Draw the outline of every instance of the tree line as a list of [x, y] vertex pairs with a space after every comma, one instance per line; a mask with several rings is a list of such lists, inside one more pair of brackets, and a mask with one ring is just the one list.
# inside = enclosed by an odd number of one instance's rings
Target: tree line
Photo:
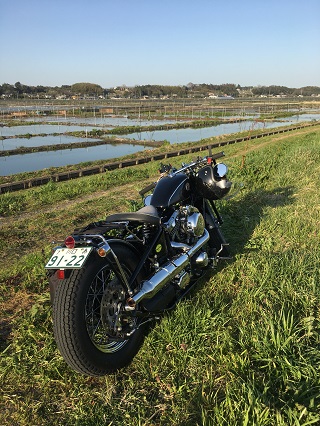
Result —
[[19, 82], [13, 84], [3, 83], [0, 87], [0, 97], [5, 98], [52, 98], [63, 97], [68, 98], [75, 97], [131, 98], [135, 99], [146, 98], [163, 98], [168, 97], [189, 98], [187, 97], [200, 98], [215, 96], [220, 97], [227, 96], [236, 98], [243, 96], [305, 96], [320, 95], [320, 87], [316, 86], [307, 86], [299, 88], [292, 88], [274, 85], [268, 86], [248, 86], [244, 87], [234, 84], [197, 84], [189, 83], [186, 85], [177, 86], [165, 85], [141, 85], [130, 87], [124, 85], [111, 88], [103, 88], [97, 84], [84, 82], [71, 85], [65, 85], [52, 87], [39, 85], [35, 86], [26, 85]]

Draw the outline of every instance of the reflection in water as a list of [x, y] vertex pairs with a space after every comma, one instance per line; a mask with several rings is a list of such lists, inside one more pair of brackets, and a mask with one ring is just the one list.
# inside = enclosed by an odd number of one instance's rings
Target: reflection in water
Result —
[[63, 166], [75, 164], [83, 162], [121, 157], [130, 154], [144, 150], [144, 146], [131, 145], [117, 145], [113, 146], [107, 145], [103, 145], [90, 148], [81, 148], [66, 150], [33, 153], [31, 154], [17, 155], [5, 157], [0, 157], [0, 175], [5, 176], [18, 173], [39, 170], [46, 168]]
[[[90, 131], [95, 128], [110, 129], [114, 127], [125, 126], [155, 126], [160, 124], [175, 123], [175, 120], [136, 120], [120, 117], [109, 117], [101, 118], [97, 117], [85, 118], [70, 118], [63, 120], [60, 116], [58, 120], [56, 117], [46, 117], [46, 121], [54, 124], [39, 124], [35, 118], [34, 120], [34, 124], [8, 127], [0, 127], [0, 136], [11, 136], [28, 134], [44, 134], [61, 133], [86, 130]], [[43, 121], [43, 116], [37, 120], [39, 121]]]
[[32, 134], [30, 135], [45, 134], [62, 133], [76, 131], [92, 130], [94, 127], [77, 126], [59, 125], [61, 124], [55, 125], [45, 124], [43, 125], [37, 124], [35, 125], [18, 126], [6, 127], [0, 127], [0, 136], [10, 136]]
[[[71, 150], [51, 151], [43, 153], [36, 153], [4, 157], [0, 157], [0, 175], [4, 176], [21, 172], [39, 170], [45, 168], [98, 160], [105, 159], [115, 158], [130, 154], [144, 150], [143, 146], [127, 144], [125, 145], [105, 145], [86, 148], [76, 148]], [[166, 140], [171, 143], [192, 142], [211, 137], [220, 135], [260, 129], [278, 127], [305, 121], [320, 120], [320, 114], [303, 114], [283, 119], [281, 122], [261, 122], [252, 120], [235, 123], [227, 123], [212, 127], [192, 129], [190, 128], [166, 130], [160, 130], [124, 135], [124, 138], [140, 140], [153, 140], [157, 141]], [[29, 139], [18, 138], [4, 140], [0, 142], [0, 149], [13, 149], [19, 146], [32, 146], [47, 145], [59, 143], [66, 143], [74, 141], [81, 141], [86, 139], [68, 137], [63, 135], [53, 136], [33, 137]], [[4, 132], [10, 131], [12, 135], [25, 134], [52, 133], [56, 132], [61, 133], [66, 131], [83, 130], [84, 126], [50, 125], [36, 125], [32, 126], [19, 126], [8, 128], [0, 128], [0, 136], [8, 135]], [[126, 124], [122, 123], [117, 125], [137, 125], [137, 120], [130, 120], [126, 118], [115, 118], [114, 120], [124, 120]], [[142, 122], [138, 123], [142, 125], [156, 125], [155, 121]], [[85, 127], [88, 131], [93, 128]], [[109, 116], [109, 120], [113, 119]], [[111, 122], [115, 125], [115, 121]]]
[[[37, 147], [45, 145], [67, 144], [81, 142], [85, 142], [88, 140], [85, 138], [75, 137], [62, 135], [56, 136], [50, 135], [45, 137], [40, 136], [36, 136], [29, 138], [15, 138], [5, 139], [0, 142], [0, 150], [7, 150], [16, 149], [20, 147]], [[89, 138], [89, 141], [95, 141], [100, 139]]]
[[320, 119], [320, 114], [308, 114], [291, 117], [285, 119], [282, 121], [276, 121], [272, 122], [251, 120], [239, 122], [222, 124], [210, 127], [192, 129], [194, 128], [164, 130], [149, 132], [144, 132], [124, 135], [122, 136], [129, 139], [144, 140], [154, 139], [155, 141], [166, 140], [171, 143], [192, 142], [211, 137], [253, 130], [262, 129], [267, 129], [277, 127], [285, 126], [299, 122], [306, 121], [310, 121], [316, 119]]

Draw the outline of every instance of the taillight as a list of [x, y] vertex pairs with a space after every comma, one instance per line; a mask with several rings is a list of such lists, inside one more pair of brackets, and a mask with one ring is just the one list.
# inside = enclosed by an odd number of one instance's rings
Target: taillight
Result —
[[65, 277], [65, 271], [63, 270], [57, 270], [57, 277], [59, 280], [63, 280]]
[[75, 240], [72, 236], [68, 236], [65, 240], [64, 242], [66, 247], [70, 249], [73, 249], [75, 246]]

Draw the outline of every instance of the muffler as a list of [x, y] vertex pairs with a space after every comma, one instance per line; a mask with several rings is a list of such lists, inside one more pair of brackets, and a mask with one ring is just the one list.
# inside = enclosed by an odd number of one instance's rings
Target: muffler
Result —
[[200, 248], [210, 240], [210, 236], [207, 230], [205, 228], [204, 232], [204, 236], [200, 237], [196, 244], [192, 247], [185, 253], [180, 255], [176, 258], [170, 261], [163, 266], [148, 280], [144, 282], [140, 291], [132, 297], [127, 300], [127, 304], [125, 306], [125, 311], [131, 311], [135, 309], [137, 303], [144, 299], [150, 299], [169, 282], [187, 266], [191, 259]]

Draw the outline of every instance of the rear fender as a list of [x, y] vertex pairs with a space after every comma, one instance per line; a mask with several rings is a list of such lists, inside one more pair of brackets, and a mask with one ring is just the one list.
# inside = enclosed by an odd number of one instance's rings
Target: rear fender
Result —
[[[133, 256], [137, 256], [140, 257], [139, 251], [129, 243], [125, 241], [118, 239], [111, 239], [106, 241], [111, 249], [105, 258], [106, 262], [108, 262], [112, 268], [116, 269], [121, 272], [121, 259], [118, 260], [117, 253], [121, 247], [125, 247], [131, 251]], [[53, 302], [57, 286], [63, 281], [57, 277], [57, 270], [48, 270], [47, 275], [48, 273], [49, 286], [51, 304]], [[63, 279], [68, 279], [73, 269], [65, 269], [65, 278]], [[91, 256], [99, 256], [97, 253], [93, 252], [88, 260], [89, 263]], [[139, 278], [139, 275], [144, 272], [142, 271], [138, 275]]]

